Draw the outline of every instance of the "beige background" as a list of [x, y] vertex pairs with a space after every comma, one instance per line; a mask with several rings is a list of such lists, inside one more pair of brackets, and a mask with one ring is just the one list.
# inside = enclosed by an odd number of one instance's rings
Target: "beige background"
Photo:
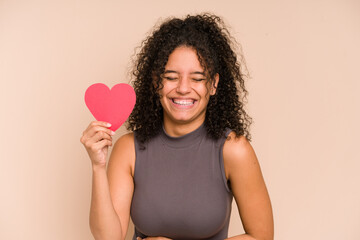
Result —
[[[84, 104], [83, 97], [86, 88], [97, 81], [110, 85], [128, 81], [127, 73], [132, 53], [159, 19], [172, 15], [210, 11], [224, 17], [236, 39], [241, 43], [252, 79], [248, 83], [249, 93], [249, 110], [254, 119], [252, 144], [258, 156], [273, 204], [275, 224], [275, 240], [302, 240], [306, 239], [349, 240], [360, 239], [360, 171], [359, 155], [360, 114], [359, 110], [360, 2], [355, 0], [257, 1], [167, 1], [104, 1], [84, 0], [32, 1], [0, 0], [0, 128], [1, 134], [0, 151], [0, 240], [35, 239], [39, 240], [92, 239], [88, 225], [88, 217], [91, 187], [91, 166], [85, 150], [79, 140], [82, 132], [93, 118]], [[229, 237], [244, 232], [234, 204]], [[116, 139], [124, 133], [123, 128], [117, 132]]]

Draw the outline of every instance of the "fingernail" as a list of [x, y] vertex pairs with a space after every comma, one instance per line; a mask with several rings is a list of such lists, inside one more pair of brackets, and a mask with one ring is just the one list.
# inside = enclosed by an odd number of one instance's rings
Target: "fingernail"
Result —
[[107, 123], [106, 126], [109, 127], [112, 125], [109, 123]]
[[111, 135], [115, 135], [115, 132], [113, 131], [111, 131]]

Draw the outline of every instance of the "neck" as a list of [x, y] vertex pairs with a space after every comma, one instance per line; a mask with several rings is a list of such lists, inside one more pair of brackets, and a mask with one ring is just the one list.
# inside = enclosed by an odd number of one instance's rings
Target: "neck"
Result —
[[182, 123], [175, 123], [170, 121], [166, 121], [166, 119], [164, 119], [164, 128], [166, 132], [169, 136], [175, 137], [179, 137], [187, 134], [199, 128], [203, 123], [205, 119], [203, 119], [199, 121], [193, 121], [195, 122], [180, 124]]

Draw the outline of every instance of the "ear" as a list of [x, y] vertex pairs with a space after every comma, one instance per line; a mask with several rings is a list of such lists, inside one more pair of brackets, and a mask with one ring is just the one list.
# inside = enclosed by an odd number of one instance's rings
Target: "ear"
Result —
[[220, 74], [216, 73], [214, 79], [213, 83], [212, 83], [210, 91], [210, 95], [215, 95], [216, 93], [217, 88], [219, 80], [219, 75]]

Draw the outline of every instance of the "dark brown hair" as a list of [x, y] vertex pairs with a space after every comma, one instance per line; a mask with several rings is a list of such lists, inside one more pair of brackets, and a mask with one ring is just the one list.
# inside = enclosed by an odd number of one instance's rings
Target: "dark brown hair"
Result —
[[142, 43], [140, 52], [136, 56], [135, 65], [132, 73], [135, 77], [133, 85], [137, 98], [135, 107], [128, 120], [128, 130], [137, 131], [137, 137], [141, 142], [145, 142], [157, 134], [161, 130], [163, 122], [163, 109], [160, 103], [160, 98], [157, 91], [162, 87], [161, 78], [170, 54], [179, 46], [188, 46], [193, 48], [197, 53], [201, 64], [210, 77], [209, 81], [213, 81], [215, 74], [219, 73], [219, 81], [215, 95], [211, 96], [206, 111], [205, 126], [210, 137], [217, 139], [223, 136], [226, 128], [229, 128], [235, 132], [238, 137], [244, 135], [250, 142], [251, 136], [248, 130], [252, 121], [244, 109], [247, 93], [244, 82], [244, 74], [241, 73], [240, 63], [234, 50], [234, 43], [221, 18], [215, 15], [209, 14], [203, 14], [194, 16], [188, 15], [184, 19], [174, 18], [169, 19], [164, 22], [146, 39]]

